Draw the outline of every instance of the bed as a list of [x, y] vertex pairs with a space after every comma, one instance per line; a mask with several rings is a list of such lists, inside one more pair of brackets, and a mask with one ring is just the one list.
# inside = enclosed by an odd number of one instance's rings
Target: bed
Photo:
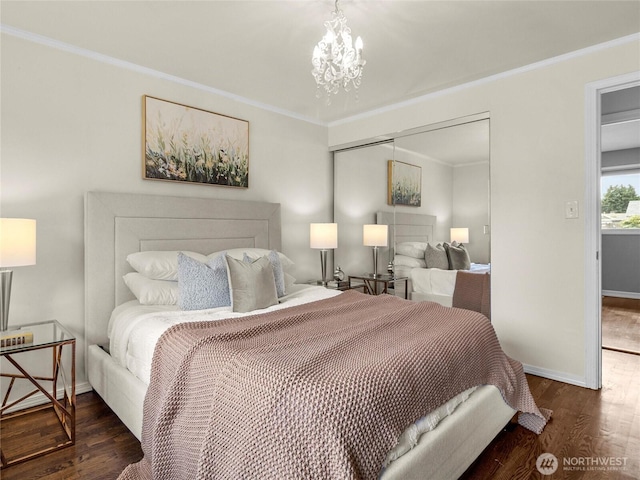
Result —
[[[207, 344], [224, 328], [234, 328], [221, 336], [225, 341], [232, 335], [240, 335], [236, 329], [240, 323], [246, 331], [269, 329], [270, 339], [283, 337], [281, 346], [291, 344], [291, 327], [298, 334], [319, 329], [318, 337], [332, 336], [346, 324], [355, 339], [364, 335], [360, 329], [373, 330], [358, 309], [368, 308], [375, 311], [411, 308], [428, 309], [441, 308], [440, 316], [454, 315], [456, 309], [445, 308], [429, 302], [415, 303], [391, 296], [372, 297], [354, 291], [341, 293], [310, 285], [288, 285], [287, 298], [258, 315], [250, 312], [214, 323], [196, 316], [183, 322], [184, 318], [196, 313], [154, 306], [142, 306], [121, 278], [134, 271], [125, 258], [137, 252], [188, 251], [204, 255], [233, 249], [251, 251], [263, 250], [281, 252], [280, 209], [278, 204], [100, 192], [90, 192], [86, 195], [85, 218], [85, 327], [87, 370], [91, 385], [136, 437], [142, 440], [145, 459], [124, 471], [122, 479], [143, 477], [139, 470], [155, 463], [154, 478], [175, 478], [177, 474], [169, 472], [178, 465], [184, 478], [208, 478], [205, 474], [187, 475], [189, 465], [179, 465], [182, 460], [165, 453], [205, 450], [219, 444], [211, 440], [195, 447], [188, 442], [201, 431], [189, 414], [182, 428], [175, 428], [185, 417], [166, 416], [188, 395], [169, 398], [169, 392], [196, 388], [191, 384], [183, 384], [183, 379], [210, 374], [195, 366], [183, 376], [172, 373], [177, 363], [173, 357], [181, 346], [206, 345], [206, 357], [222, 355], [221, 343]], [[382, 458], [376, 457], [373, 477], [368, 468], [345, 474], [319, 474], [318, 478], [327, 477], [400, 479], [415, 478], [458, 478], [494, 437], [513, 417], [516, 411], [505, 402], [499, 388], [486, 384], [468, 388], [409, 422], [391, 443], [387, 433], [384, 442], [374, 435], [375, 442], [389, 447]], [[123, 341], [137, 346], [135, 341], [121, 340], [115, 346], [110, 336], [111, 320], [120, 317], [126, 329], [139, 319], [152, 321], [152, 334], [139, 332], [154, 358], [149, 364], [149, 354], [131, 358], [146, 358], [147, 366], [134, 374], [130, 365], [117, 358]], [[217, 404], [239, 408], [249, 396], [239, 393], [258, 384], [253, 369], [242, 389], [236, 390], [225, 384], [221, 391], [236, 396], [233, 401]], [[549, 413], [528, 404], [520, 415], [521, 424], [532, 421], [541, 429]], [[317, 410], [307, 412], [299, 428], [282, 432], [282, 445], [287, 445], [316, 420]], [[317, 445], [304, 450], [305, 441], [285, 451], [292, 462], [316, 453]], [[183, 448], [162, 449], [163, 441], [181, 431], [189, 438]], [[348, 322], [331, 319], [326, 310], [340, 308], [358, 313]], [[293, 355], [278, 355], [266, 362], [250, 359], [264, 368], [287, 358], [301, 358], [309, 348], [304, 347]], [[355, 408], [361, 402], [350, 402], [344, 407], [356, 417], [373, 408], [365, 395], [364, 408]], [[206, 413], [207, 422], [234, 422], [213, 410]], [[278, 415], [258, 415], [257, 421], [276, 421], [287, 417], [278, 409]], [[352, 430], [357, 435], [364, 435], [373, 422], [367, 422]], [[524, 379], [520, 364], [509, 359], [515, 369], [511, 374]], [[520, 393], [527, 402], [532, 401], [525, 381]], [[193, 402], [184, 407], [200, 413], [197, 395]], [[162, 452], [166, 470], [157, 466], [158, 458], [153, 452]], [[396, 354], [378, 345], [375, 350], [391, 358]], [[211, 381], [195, 389], [204, 397]], [[167, 387], [162, 381], [167, 374], [177, 383]], [[184, 340], [196, 334], [205, 336], [192, 344]], [[244, 405], [244, 418], [255, 415], [250, 406]], [[281, 468], [263, 461], [257, 468]], [[249, 457], [242, 457], [237, 468], [245, 468]], [[295, 323], [299, 317], [306, 319], [304, 329]], [[327, 382], [341, 377], [331, 370]], [[398, 326], [398, 320], [388, 315], [384, 319]], [[301, 377], [301, 384], [316, 386], [305, 377]], [[207, 456], [197, 465], [210, 467]], [[155, 335], [160, 340], [156, 346], [149, 339]], [[217, 425], [209, 434], [225, 430]], [[468, 321], [478, 321], [470, 311]], [[231, 362], [238, 366], [242, 354]], [[345, 468], [351, 468], [348, 453]], [[334, 352], [338, 341], [327, 350]], [[325, 352], [323, 358], [334, 359]], [[269, 340], [265, 345], [277, 344]]]
[[[408, 298], [415, 301], [432, 301], [448, 307], [454, 306], [454, 296], [457, 281], [465, 282], [466, 278], [458, 278], [458, 271], [489, 275], [491, 268], [490, 264], [471, 263], [462, 270], [451, 268], [443, 250], [438, 252], [433, 249], [448, 242], [438, 240], [434, 238], [434, 227], [436, 223], [436, 217], [431, 215], [415, 214], [400, 212], [377, 212], [376, 216], [377, 224], [388, 224], [393, 247], [390, 251], [390, 260], [394, 261], [394, 275], [409, 278], [407, 285], [409, 289]], [[437, 268], [429, 268], [425, 259], [425, 252], [427, 248], [443, 255], [444, 263]], [[462, 303], [467, 303], [463, 298]]]

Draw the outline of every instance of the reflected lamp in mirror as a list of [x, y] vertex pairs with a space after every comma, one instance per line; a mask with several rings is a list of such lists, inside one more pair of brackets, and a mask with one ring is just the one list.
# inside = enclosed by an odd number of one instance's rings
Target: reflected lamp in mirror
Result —
[[454, 241], [460, 244], [465, 244], [469, 243], [469, 228], [450, 228], [450, 240], [453, 244]]
[[310, 248], [320, 250], [322, 280], [317, 283], [327, 286], [327, 254], [328, 250], [337, 248], [337, 223], [312, 223], [310, 226]]
[[0, 218], [0, 330], [5, 332], [8, 328], [8, 318], [11, 290], [12, 277], [13, 271], [7, 268], [21, 266], [36, 265], [36, 221], [31, 219], [9, 218]]
[[388, 225], [366, 224], [363, 227], [363, 245], [373, 247], [373, 276], [374, 278], [378, 276], [377, 270], [378, 262], [378, 248], [388, 246]]

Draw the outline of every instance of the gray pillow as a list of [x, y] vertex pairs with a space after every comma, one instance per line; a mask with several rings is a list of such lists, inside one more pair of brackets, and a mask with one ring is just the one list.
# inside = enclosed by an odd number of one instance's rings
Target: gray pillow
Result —
[[434, 246], [430, 244], [427, 245], [425, 252], [425, 260], [427, 268], [436, 268], [445, 270], [449, 270], [449, 262], [447, 252], [445, 248], [446, 247], [439, 243]]
[[[266, 256], [270, 262], [273, 270], [278, 298], [283, 297], [286, 293], [286, 285], [283, 267], [278, 252], [272, 249]], [[244, 252], [243, 261], [250, 263], [256, 260]]]
[[447, 252], [449, 258], [450, 270], [469, 270], [471, 265], [469, 254], [464, 245], [449, 245], [445, 244], [445, 248]]
[[273, 271], [272, 265], [267, 257], [262, 257], [251, 263], [235, 259], [227, 255], [225, 257], [227, 264], [228, 276], [231, 294], [231, 303], [234, 312], [247, 312], [260, 309], [263, 309], [278, 303], [277, 291]]
[[197, 310], [227, 306], [231, 305], [228, 279], [226, 265], [222, 254], [210, 260], [205, 264], [179, 251], [178, 256], [178, 305], [183, 310]]

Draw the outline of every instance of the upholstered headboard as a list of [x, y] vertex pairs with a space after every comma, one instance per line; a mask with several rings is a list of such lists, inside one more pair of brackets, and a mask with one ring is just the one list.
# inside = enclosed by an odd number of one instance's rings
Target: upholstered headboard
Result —
[[401, 212], [376, 212], [377, 224], [384, 224], [389, 225], [390, 243], [394, 241], [394, 251], [396, 244], [404, 242], [428, 242], [433, 241], [433, 232], [436, 221], [436, 217], [432, 215], [413, 214]]
[[86, 344], [108, 345], [107, 326], [111, 312], [117, 305], [134, 298], [122, 280], [122, 276], [132, 270], [126, 261], [127, 255], [134, 252], [156, 250], [187, 250], [205, 254], [236, 247], [254, 247], [281, 250], [281, 230], [280, 205], [272, 203], [120, 193], [88, 192], [85, 197], [85, 336]]

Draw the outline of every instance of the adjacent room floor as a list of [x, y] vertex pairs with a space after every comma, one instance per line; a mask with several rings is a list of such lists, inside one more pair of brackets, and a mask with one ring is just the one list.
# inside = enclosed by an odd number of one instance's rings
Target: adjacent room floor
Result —
[[602, 342], [603, 348], [611, 350], [640, 354], [640, 299], [634, 299], [611, 297], [604, 296], [602, 300]]

